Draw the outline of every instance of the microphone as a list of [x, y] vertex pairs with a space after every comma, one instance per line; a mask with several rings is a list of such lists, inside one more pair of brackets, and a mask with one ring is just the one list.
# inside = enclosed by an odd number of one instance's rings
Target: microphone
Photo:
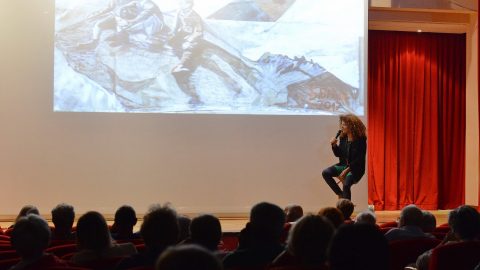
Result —
[[337, 135], [336, 133], [335, 139], [339, 139], [338, 138], [342, 132], [342, 130], [338, 130]]

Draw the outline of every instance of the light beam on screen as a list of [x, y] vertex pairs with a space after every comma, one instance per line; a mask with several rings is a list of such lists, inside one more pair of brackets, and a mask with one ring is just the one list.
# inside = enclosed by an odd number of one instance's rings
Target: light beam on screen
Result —
[[82, 1], [55, 0], [54, 111], [103, 112], [222, 113], [227, 114], [303, 114], [325, 115], [347, 113], [364, 114], [363, 55], [365, 28], [365, 3], [359, 0], [164, 0], [86, 0]]

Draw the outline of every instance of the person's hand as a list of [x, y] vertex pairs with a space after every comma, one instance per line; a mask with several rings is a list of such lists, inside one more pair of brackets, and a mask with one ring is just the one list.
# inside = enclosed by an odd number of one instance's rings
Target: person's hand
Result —
[[337, 144], [338, 142], [338, 141], [335, 137], [333, 138], [332, 139], [330, 142], [332, 146]]

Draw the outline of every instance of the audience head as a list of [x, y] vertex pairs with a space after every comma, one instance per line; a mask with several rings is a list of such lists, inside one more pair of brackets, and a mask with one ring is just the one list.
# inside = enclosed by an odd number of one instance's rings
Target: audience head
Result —
[[287, 206], [286, 206], [284, 210], [286, 217], [286, 222], [294, 222], [301, 218], [303, 215], [303, 210], [301, 206], [300, 205], [292, 204]]
[[448, 223], [451, 229], [460, 240], [474, 240], [479, 236], [480, 232], [480, 215], [477, 210], [473, 207], [467, 205], [463, 205], [451, 211], [448, 218]]
[[123, 228], [132, 230], [133, 228], [136, 224], [137, 223], [137, 219], [135, 210], [131, 206], [127, 205], [122, 205], [124, 206], [119, 207], [115, 213], [114, 221], [114, 225], [115, 227], [123, 229]]
[[422, 211], [423, 215], [422, 222], [422, 227], [421, 225], [422, 230], [426, 233], [430, 233], [433, 232], [436, 227], [436, 219], [434, 215], [431, 212], [427, 211]]
[[337, 228], [342, 224], [344, 223], [344, 218], [342, 212], [338, 209], [334, 207], [325, 207], [321, 209], [320, 209], [318, 213], [319, 216], [323, 216], [327, 218], [332, 223], [335, 228]]
[[421, 227], [423, 218], [423, 214], [421, 209], [420, 209], [415, 205], [412, 204], [405, 206], [402, 210], [400, 214], [399, 225], [399, 227], [408, 226], [416, 226]]
[[276, 205], [266, 202], [262, 202], [257, 204], [251, 209], [250, 216], [250, 223], [249, 221], [250, 228], [254, 234], [257, 241], [268, 242], [279, 242], [282, 234], [285, 221], [285, 215], [282, 209]]
[[180, 246], [170, 247], [164, 252], [160, 255], [156, 264], [156, 270], [193, 270], [191, 269], [200, 270], [221, 270], [224, 268], [218, 258], [214, 256], [211, 252], [199, 246], [193, 245], [182, 245]]
[[350, 200], [343, 198], [337, 201], [336, 208], [338, 208], [342, 213], [345, 220], [350, 219], [352, 214], [354, 210], [354, 205]]
[[167, 205], [164, 206], [156, 205], [150, 208], [150, 209], [144, 217], [140, 232], [147, 248], [153, 250], [160, 251], [178, 242], [179, 228], [176, 211]]
[[387, 241], [382, 233], [373, 225], [363, 223], [361, 224], [346, 224], [338, 228], [332, 239], [329, 252], [330, 270], [349, 270], [353, 269], [360, 270], [381, 270], [388, 269], [388, 262], [389, 250]]
[[23, 206], [16, 218], [15, 221], [15, 222], [22, 217], [24, 217], [30, 214], [32, 214], [39, 215], [39, 211], [35, 206], [31, 205], [26, 205], [24, 206]]
[[287, 241], [288, 245], [288, 252], [298, 258], [299, 258], [303, 265], [315, 265], [324, 263], [326, 260], [326, 256], [327, 248], [334, 233], [334, 227], [328, 219], [324, 217], [312, 215], [308, 215], [301, 218], [293, 227], [290, 231], [289, 236]]
[[19, 218], [15, 224], [12, 232], [10, 241], [12, 246], [23, 259], [33, 258], [41, 256], [50, 243], [51, 232], [48, 224], [41, 216], [34, 214], [30, 214]]
[[51, 210], [52, 220], [56, 230], [61, 230], [70, 231], [73, 225], [75, 217], [74, 207], [68, 204], [62, 203], [63, 204], [58, 204], [56, 207]]
[[177, 220], [178, 218], [179, 230], [179, 237], [178, 242], [181, 242], [186, 239], [190, 236], [190, 228], [191, 220], [189, 217], [182, 215], [178, 215]]
[[111, 237], [107, 223], [104, 217], [98, 212], [94, 211], [91, 211], [86, 213], [79, 218], [77, 222], [77, 229], [76, 233], [77, 237], [77, 244], [80, 251], [85, 249], [99, 251], [107, 248], [111, 246], [112, 242]]
[[212, 215], [201, 215], [193, 219], [190, 226], [190, 230], [191, 240], [195, 243], [200, 245], [212, 251], [216, 250], [221, 239], [222, 235], [222, 231], [220, 222], [218, 218]]
[[375, 213], [369, 210], [367, 210], [360, 213], [356, 216], [355, 223], [361, 224], [359, 223], [364, 223], [372, 225], [376, 225], [376, 218]]

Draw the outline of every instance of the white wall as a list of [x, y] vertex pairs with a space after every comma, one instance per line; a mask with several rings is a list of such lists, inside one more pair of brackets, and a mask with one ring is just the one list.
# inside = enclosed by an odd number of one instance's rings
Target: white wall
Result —
[[[92, 209], [111, 214], [121, 204], [129, 203], [141, 213], [152, 203], [170, 202], [181, 212], [247, 213], [252, 204], [261, 201], [271, 201], [282, 206], [294, 202], [303, 205], [307, 211], [316, 211], [324, 206], [332, 206], [336, 201], [336, 197], [322, 180], [321, 169], [336, 162], [328, 143], [338, 128], [338, 117], [298, 116], [185, 115], [141, 114], [53, 113], [53, 54], [54, 0], [0, 0], [0, 180], [1, 184], [0, 215], [16, 214], [23, 204], [36, 204], [42, 213], [48, 213], [53, 206], [60, 202], [68, 202], [75, 206], [78, 214]], [[367, 206], [367, 176], [353, 188], [353, 200], [359, 211]]]

